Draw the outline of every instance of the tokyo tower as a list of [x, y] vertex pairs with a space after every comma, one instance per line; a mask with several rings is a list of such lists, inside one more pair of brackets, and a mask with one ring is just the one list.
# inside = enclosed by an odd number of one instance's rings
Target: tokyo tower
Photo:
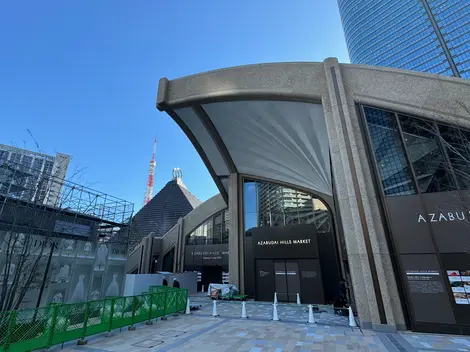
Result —
[[148, 173], [148, 178], [146, 190], [144, 200], [144, 206], [152, 199], [153, 195], [154, 175], [156, 163], [155, 159], [156, 147], [156, 136], [154, 140], [154, 141], [152, 157], [150, 161]]

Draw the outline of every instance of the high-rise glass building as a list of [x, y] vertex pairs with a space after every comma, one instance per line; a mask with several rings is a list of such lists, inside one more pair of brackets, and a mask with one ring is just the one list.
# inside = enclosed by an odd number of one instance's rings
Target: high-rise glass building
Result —
[[19, 199], [26, 201], [32, 201], [55, 206], [59, 198], [70, 160], [70, 156], [62, 153], [58, 153], [54, 156], [23, 149], [11, 146], [0, 144], [0, 196], [6, 196]]
[[470, 78], [470, 0], [338, 0], [338, 3], [350, 57], [352, 63], [383, 66], [420, 71], [443, 75]]

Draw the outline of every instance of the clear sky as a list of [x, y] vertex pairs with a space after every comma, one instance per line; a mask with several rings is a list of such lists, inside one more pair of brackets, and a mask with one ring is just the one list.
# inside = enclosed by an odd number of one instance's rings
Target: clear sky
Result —
[[155, 193], [171, 179], [171, 169], [179, 166], [183, 172], [183, 181], [191, 192], [203, 201], [218, 192], [200, 158], [187, 138], [167, 115], [156, 110], [155, 105], [158, 81], [161, 77], [174, 78], [224, 67], [265, 62], [294, 61], [322, 61], [327, 57], [337, 57], [342, 62], [349, 63], [336, 0], [236, 0], [171, 0], [83, 0], [75, 1], [53, 0], [16, 0], [0, 2], [0, 143], [36, 150], [34, 142], [28, 133], [29, 128], [44, 153], [62, 152], [73, 156], [69, 171], [86, 168], [80, 181], [100, 191], [134, 202], [137, 210], [142, 206], [154, 135], [157, 139]]

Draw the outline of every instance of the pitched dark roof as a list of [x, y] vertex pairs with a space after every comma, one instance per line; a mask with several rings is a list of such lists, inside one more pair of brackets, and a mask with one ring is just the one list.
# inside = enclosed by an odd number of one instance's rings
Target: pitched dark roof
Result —
[[176, 224], [179, 218], [185, 216], [200, 204], [202, 203], [181, 184], [177, 180], [172, 180], [165, 185], [141, 210], [137, 212], [133, 219], [133, 223], [140, 236], [146, 236], [153, 231], [157, 237], [162, 236]]

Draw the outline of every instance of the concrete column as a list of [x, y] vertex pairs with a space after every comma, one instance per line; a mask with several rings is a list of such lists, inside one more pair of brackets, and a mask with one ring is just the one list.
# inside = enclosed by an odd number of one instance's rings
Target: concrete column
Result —
[[152, 238], [151, 236], [147, 236], [142, 240], [141, 244], [143, 247], [141, 265], [140, 273], [144, 274], [149, 272], [150, 259], [151, 255], [151, 248]]
[[184, 262], [183, 263], [184, 257], [184, 250], [183, 227], [183, 219], [182, 217], [178, 219], [177, 226], [177, 236], [175, 246], [175, 255], [174, 260], [173, 271], [174, 273], [178, 273], [183, 272]]
[[345, 241], [356, 306], [362, 327], [385, 331], [405, 328], [405, 324], [388, 247], [378, 205], [371, 172], [365, 149], [364, 142], [355, 108], [353, 96], [347, 90], [343, 83], [340, 67], [336, 59], [327, 59], [324, 63], [328, 92], [322, 98], [330, 144], [330, 152], [337, 198], [336, 203], [339, 208]]
[[229, 214], [229, 278], [230, 283], [236, 285], [239, 289], [241, 293], [244, 293], [244, 273], [243, 269], [244, 265], [244, 238], [242, 229], [240, 225], [241, 218], [241, 214], [240, 210], [241, 206], [240, 202], [241, 198], [240, 179], [238, 174], [231, 174], [229, 177], [228, 208]]
[[180, 247], [179, 245], [180, 250], [178, 258], [178, 273], [182, 273], [184, 270], [185, 249], [184, 225], [184, 218], [180, 218], [179, 221], [178, 237], [180, 245]]

